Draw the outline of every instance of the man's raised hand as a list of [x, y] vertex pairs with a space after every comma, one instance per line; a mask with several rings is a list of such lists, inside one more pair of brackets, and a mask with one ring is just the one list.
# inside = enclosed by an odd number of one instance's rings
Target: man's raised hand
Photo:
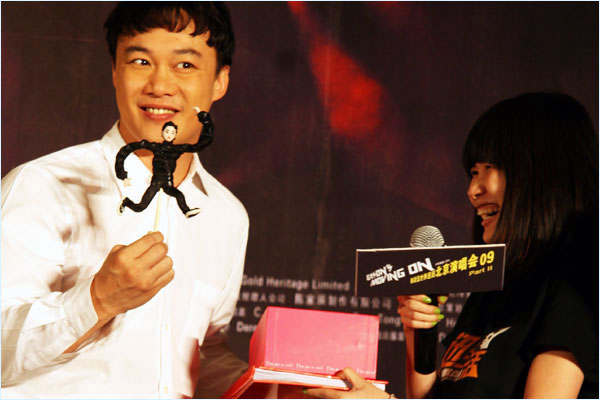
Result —
[[94, 278], [91, 285], [91, 296], [99, 321], [108, 321], [117, 315], [138, 307], [146, 303], [161, 289], [167, 285], [174, 277], [173, 262], [167, 255], [167, 245], [163, 242], [164, 238], [160, 232], [153, 232], [144, 236], [127, 246], [119, 245], [114, 246], [108, 255], [104, 263]]

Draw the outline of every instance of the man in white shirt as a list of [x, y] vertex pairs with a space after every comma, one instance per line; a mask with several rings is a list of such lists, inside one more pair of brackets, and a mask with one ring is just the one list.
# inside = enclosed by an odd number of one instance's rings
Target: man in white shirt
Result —
[[[105, 23], [120, 119], [101, 140], [68, 148], [17, 167], [2, 179], [2, 294], [2, 397], [101, 398], [165, 398], [221, 395], [246, 367], [225, 347], [223, 330], [232, 318], [241, 283], [248, 231], [248, 217], [242, 204], [202, 167], [197, 153], [185, 153], [178, 159], [172, 182], [201, 213], [187, 220], [172, 197], [155, 198], [146, 211], [137, 214], [127, 208], [120, 217], [117, 211], [122, 198], [140, 199], [152, 178], [152, 153], [137, 152], [125, 161], [131, 185], [127, 186], [115, 176], [115, 158], [121, 146], [143, 140], [160, 142], [163, 124], [170, 120], [179, 127], [176, 143], [197, 143], [201, 130], [194, 107], [208, 112], [213, 101], [219, 100], [227, 91], [234, 40], [228, 9], [219, 3], [120, 3]], [[157, 223], [158, 231], [149, 233]]]

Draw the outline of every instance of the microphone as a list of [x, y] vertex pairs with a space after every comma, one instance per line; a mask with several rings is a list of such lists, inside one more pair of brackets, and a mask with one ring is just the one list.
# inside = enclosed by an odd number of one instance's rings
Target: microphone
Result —
[[[428, 374], [434, 372], [436, 368], [437, 344], [438, 333], [437, 326], [425, 329], [414, 329], [414, 368], [416, 372], [423, 374]], [[411, 247], [442, 247], [445, 243], [444, 239], [439, 229], [433, 226], [426, 225], [418, 228], [412, 234], [409, 242]], [[430, 294], [429, 296], [432, 300], [432, 305], [437, 306], [437, 294]]]
[[410, 244], [410, 247], [441, 247], [445, 245], [445, 241], [441, 233], [438, 228], [429, 225], [425, 225], [420, 227], [415, 230], [411, 236], [409, 244]]

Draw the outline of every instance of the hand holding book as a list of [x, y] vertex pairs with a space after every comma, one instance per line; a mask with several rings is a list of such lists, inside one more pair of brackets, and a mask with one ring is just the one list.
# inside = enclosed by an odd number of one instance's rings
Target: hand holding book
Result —
[[309, 396], [318, 398], [341, 399], [386, 399], [393, 398], [393, 396], [384, 391], [379, 389], [356, 373], [353, 369], [347, 367], [335, 374], [352, 385], [351, 390], [342, 390], [322, 388], [315, 388], [305, 389], [303, 392]]

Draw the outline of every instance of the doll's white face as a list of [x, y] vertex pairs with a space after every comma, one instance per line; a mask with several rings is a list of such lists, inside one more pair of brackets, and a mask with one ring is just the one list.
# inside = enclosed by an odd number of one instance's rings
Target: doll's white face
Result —
[[172, 126], [167, 126], [163, 131], [163, 137], [165, 141], [172, 142], [175, 138], [177, 134], [177, 130]]

